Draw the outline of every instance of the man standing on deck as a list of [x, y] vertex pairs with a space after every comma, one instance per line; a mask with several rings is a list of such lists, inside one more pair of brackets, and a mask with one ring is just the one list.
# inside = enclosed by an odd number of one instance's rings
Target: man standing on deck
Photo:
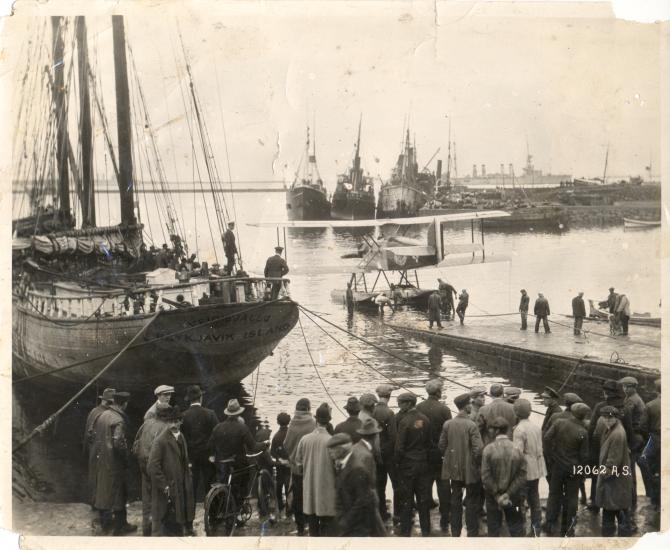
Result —
[[170, 404], [170, 401], [174, 393], [174, 387], [166, 385], [160, 385], [155, 389], [154, 393], [156, 396], [157, 400], [147, 411], [144, 416], [145, 421], [151, 418], [155, 418], [156, 414], [156, 408], [159, 403]]
[[456, 309], [456, 313], [460, 320], [460, 324], [462, 325], [464, 324], [465, 312], [468, 306], [469, 302], [469, 295], [466, 289], [462, 289], [461, 293], [458, 297], [459, 301], [458, 305]]
[[106, 411], [101, 414], [96, 424], [96, 438], [94, 444], [98, 454], [98, 460], [95, 501], [93, 506], [99, 511], [100, 519], [101, 534], [108, 535], [111, 531], [115, 537], [137, 531], [137, 526], [128, 523], [126, 510], [127, 498], [127, 472], [129, 460], [129, 452], [126, 436], [128, 419], [125, 412], [129, 398], [129, 392], [115, 392], [113, 405]]
[[433, 323], [436, 322], [439, 329], [443, 328], [440, 317], [441, 317], [441, 299], [440, 295], [438, 291], [434, 291], [429, 297], [428, 302], [428, 306], [429, 328], [432, 329], [433, 327]]
[[586, 316], [585, 304], [583, 298], [584, 292], [579, 292], [577, 296], [572, 300], [572, 311], [574, 319], [574, 325], [573, 332], [575, 336], [579, 336], [581, 334], [583, 321]]
[[[290, 271], [286, 261], [281, 255], [283, 251], [283, 247], [279, 246], [275, 246], [275, 254], [267, 259], [264, 274], [264, 278], [270, 278], [281, 279]], [[276, 300], [279, 296], [282, 285], [282, 280], [275, 280], [277, 281], [272, 281], [271, 300]]]
[[417, 405], [416, 409], [427, 417], [430, 423], [430, 446], [428, 450], [428, 466], [430, 474], [430, 492], [432, 496], [433, 481], [436, 485], [439, 502], [440, 518], [440, 526], [443, 533], [447, 533], [449, 529], [450, 497], [449, 482], [442, 479], [442, 454], [438, 446], [444, 423], [452, 418], [451, 409], [440, 401], [443, 383], [440, 379], [426, 381], [425, 388], [429, 398]]
[[111, 388], [106, 388], [100, 397], [100, 404], [93, 409], [89, 414], [86, 421], [83, 442], [83, 450], [88, 459], [88, 476], [90, 496], [90, 503], [94, 502], [96, 491], [97, 465], [97, 450], [95, 446], [96, 436], [96, 425], [97, 421], [102, 414], [112, 406], [115, 390]]
[[521, 289], [521, 296], [519, 308], [519, 312], [521, 317], [521, 325], [520, 330], [527, 330], [527, 318], [529, 306], [529, 301], [530, 299], [525, 289]]
[[235, 264], [235, 256], [238, 252], [236, 245], [236, 240], [234, 232], [235, 223], [232, 221], [228, 223], [228, 227], [223, 236], [224, 253], [227, 259], [226, 270], [228, 273], [232, 275]]
[[[376, 389], [379, 400], [373, 411], [373, 416], [382, 430], [379, 435], [380, 439], [380, 447], [382, 462], [377, 469], [377, 491], [379, 498], [381, 516], [385, 522], [389, 516], [386, 503], [386, 496], [387, 476], [391, 481], [394, 492], [397, 488], [394, 461], [394, 451], [396, 436], [396, 425], [394, 412], [387, 406], [394, 388], [391, 384], [381, 384]], [[393, 515], [395, 519], [399, 518], [398, 500], [394, 495], [393, 502]]]
[[549, 333], [551, 332], [548, 321], [548, 317], [550, 314], [550, 309], [548, 301], [542, 293], [538, 293], [538, 297], [535, 303], [534, 308], [534, 314], [536, 317], [535, 329], [535, 333], [539, 332], [540, 321], [542, 321], [544, 328], [545, 333]]
[[457, 291], [453, 286], [439, 278], [438, 279], [439, 284], [438, 288], [441, 300], [442, 312], [445, 314], [446, 320], [449, 320], [453, 314], [454, 310], [454, 298], [457, 297]]
[[349, 282], [347, 284], [347, 288], [345, 292], [345, 302], [347, 309], [348, 314], [353, 316], [354, 310], [355, 305], [353, 291], [351, 287], [353, 283]]

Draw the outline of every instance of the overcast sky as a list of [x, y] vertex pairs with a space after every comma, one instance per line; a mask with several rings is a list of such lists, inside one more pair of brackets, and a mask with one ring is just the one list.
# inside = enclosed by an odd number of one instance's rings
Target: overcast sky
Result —
[[[363, 117], [362, 153], [364, 170], [386, 179], [397, 157], [406, 118], [416, 143], [421, 167], [441, 147], [438, 157], [446, 160], [449, 120], [457, 147], [459, 175], [470, 173], [473, 163], [486, 164], [489, 172], [497, 171], [500, 163], [514, 163], [518, 174], [525, 161], [527, 139], [537, 167], [547, 172], [586, 176], [602, 175], [606, 146], [610, 144], [608, 175], [642, 175], [651, 155], [656, 174], [660, 165], [660, 27], [623, 22], [607, 17], [602, 7], [569, 18], [563, 9], [560, 17], [496, 16], [493, 11], [440, 6], [436, 14], [429, 3], [365, 3], [354, 7], [301, 3], [284, 4], [281, 12], [267, 3], [239, 5], [223, 3], [215, 10], [191, 8], [187, 13], [167, 6], [126, 15], [126, 26], [169, 179], [190, 180], [192, 172], [191, 147], [178, 80], [185, 74], [177, 30], [181, 28], [221, 172], [227, 177], [222, 119], [226, 127], [233, 180], [291, 179], [304, 147], [306, 125], [315, 126], [319, 169], [332, 191], [336, 174], [346, 168], [352, 155], [359, 115]], [[89, 17], [89, 40], [97, 71], [105, 84], [103, 92], [109, 118], [115, 117], [110, 17]], [[19, 12], [4, 29], [10, 68], [19, 65], [16, 45], [40, 24], [36, 18]]]

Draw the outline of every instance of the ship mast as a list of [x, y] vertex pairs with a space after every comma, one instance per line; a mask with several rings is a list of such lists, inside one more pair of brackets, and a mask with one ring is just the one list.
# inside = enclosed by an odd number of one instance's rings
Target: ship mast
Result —
[[121, 214], [121, 225], [126, 226], [131, 226], [136, 224], [133, 201], [133, 176], [130, 107], [124, 24], [123, 15], [112, 15], [113, 31], [114, 59], [116, 94], [118, 145], [119, 157], [119, 174], [118, 183], [120, 196]]
[[71, 208], [69, 192], [69, 181], [67, 152], [68, 148], [67, 121], [67, 108], [64, 91], [64, 43], [61, 31], [61, 16], [51, 16], [53, 36], [53, 65], [54, 69], [53, 94], [56, 109], [57, 139], [56, 149], [57, 155], [56, 161], [57, 163], [59, 208], [62, 221], [69, 221], [71, 217]]
[[609, 143], [608, 143], [606, 151], [605, 162], [603, 176], [603, 185], [607, 184], [606, 183], [606, 178], [608, 161], [609, 147]]
[[89, 72], [87, 38], [86, 24], [84, 16], [77, 16], [75, 20], [78, 55], [78, 67], [80, 102], [80, 138], [82, 153], [81, 177], [83, 190], [81, 199], [82, 217], [82, 227], [95, 227], [96, 221], [94, 182], [92, 157], [93, 153], [91, 113], [88, 78]]
[[356, 145], [356, 149], [354, 161], [354, 168], [353, 172], [352, 185], [354, 190], [358, 190], [358, 187], [361, 182], [359, 182], [360, 168], [360, 155], [359, 157], [360, 149], [361, 128], [362, 120], [362, 114], [359, 119], [358, 133]]

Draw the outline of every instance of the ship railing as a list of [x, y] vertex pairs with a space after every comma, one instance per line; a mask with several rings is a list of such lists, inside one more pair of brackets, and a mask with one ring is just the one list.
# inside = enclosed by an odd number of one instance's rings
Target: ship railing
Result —
[[261, 302], [271, 300], [273, 296], [273, 286], [278, 285], [277, 298], [290, 297], [290, 280], [285, 278], [246, 277], [240, 278], [202, 279], [179, 284], [159, 285], [133, 289], [131, 293], [121, 292], [117, 294], [103, 296], [95, 294], [63, 296], [35, 290], [27, 291], [25, 297], [28, 304], [43, 316], [55, 319], [98, 318], [140, 315], [158, 310], [169, 310], [211, 304], [231, 304]]

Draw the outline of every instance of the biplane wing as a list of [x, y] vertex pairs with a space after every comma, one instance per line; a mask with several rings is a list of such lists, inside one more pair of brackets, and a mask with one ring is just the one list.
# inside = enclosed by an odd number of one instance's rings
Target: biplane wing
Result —
[[467, 212], [461, 213], [421, 216], [402, 218], [386, 218], [370, 220], [328, 220], [306, 221], [268, 221], [247, 223], [247, 225], [257, 227], [278, 227], [311, 228], [349, 228], [372, 227], [379, 227], [387, 225], [428, 225], [435, 222], [444, 223], [506, 217], [510, 215], [508, 212], [497, 210], [489, 210], [485, 211]]

